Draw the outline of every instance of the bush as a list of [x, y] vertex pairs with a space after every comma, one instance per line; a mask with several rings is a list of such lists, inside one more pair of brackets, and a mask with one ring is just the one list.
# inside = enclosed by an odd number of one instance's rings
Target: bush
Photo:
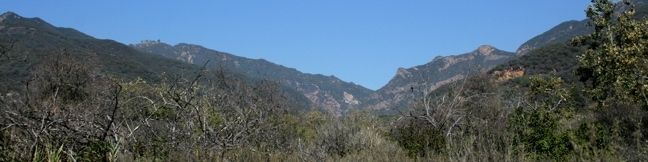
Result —
[[557, 160], [563, 160], [568, 155], [572, 153], [573, 148], [568, 129], [562, 124], [572, 117], [573, 106], [570, 94], [560, 78], [554, 77], [545, 78], [541, 76], [531, 77], [531, 89], [527, 95], [527, 100], [532, 102], [517, 108], [510, 118], [510, 128], [515, 134], [515, 144], [523, 146], [525, 150], [538, 156], [537, 158], [551, 158]]

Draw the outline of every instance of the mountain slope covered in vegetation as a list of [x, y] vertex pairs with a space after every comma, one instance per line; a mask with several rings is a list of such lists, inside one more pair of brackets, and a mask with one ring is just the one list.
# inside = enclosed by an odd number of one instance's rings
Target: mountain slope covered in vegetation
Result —
[[404, 68], [398, 69], [396, 76], [386, 85], [377, 91], [367, 103], [363, 106], [371, 109], [381, 111], [389, 114], [393, 114], [406, 108], [425, 95], [434, 91], [441, 86], [463, 79], [469, 76], [489, 70], [493, 67], [507, 61], [514, 56], [513, 53], [500, 50], [488, 45], [484, 45], [471, 52], [466, 54], [437, 57], [427, 64], [421, 65], [406, 69]]
[[142, 41], [141, 43], [132, 45], [131, 46], [141, 51], [155, 54], [193, 64], [200, 65], [204, 64], [209, 61], [208, 67], [214, 69], [224, 69], [242, 74], [251, 78], [259, 78], [272, 80], [282, 84], [299, 92], [309, 99], [314, 105], [324, 110], [339, 116], [347, 112], [351, 109], [357, 108], [373, 91], [358, 85], [340, 80], [334, 76], [327, 76], [316, 74], [311, 74], [303, 73], [293, 68], [290, 68], [275, 64], [262, 59], [251, 59], [209, 49], [201, 46], [183, 43], [173, 46], [157, 41]]

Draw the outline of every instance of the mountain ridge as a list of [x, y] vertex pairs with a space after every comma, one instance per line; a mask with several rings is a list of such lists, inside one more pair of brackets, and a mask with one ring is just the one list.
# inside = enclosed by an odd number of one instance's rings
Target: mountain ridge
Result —
[[[11, 52], [15, 55], [20, 57], [20, 59], [6, 60], [0, 68], [5, 70], [0, 71], [0, 76], [7, 77], [11, 77], [17, 80], [21, 80], [26, 79], [29, 75], [28, 70], [45, 59], [57, 53], [68, 53], [76, 57], [76, 59], [83, 60], [94, 58], [101, 61], [96, 63], [102, 72], [126, 78], [141, 77], [146, 79], [155, 80], [160, 78], [154, 73], [168, 72], [175, 71], [181, 74], [183, 70], [198, 70], [198, 67], [189, 65], [182, 65], [182, 63], [174, 60], [169, 60], [162, 57], [140, 53], [133, 49], [114, 40], [102, 39], [98, 39], [71, 28], [56, 27], [39, 18], [26, 18], [12, 12], [8, 12], [1, 15], [2, 19], [0, 22], [0, 34], [4, 35], [0, 39], [0, 43], [7, 44], [13, 44], [13, 48]], [[143, 59], [149, 62], [166, 64], [166, 66], [161, 66], [154, 64], [147, 64], [143, 62]]]
[[[443, 85], [465, 78], [468, 72], [477, 71], [485, 71], [513, 57], [514, 53], [501, 50], [489, 45], [481, 45], [470, 52], [458, 55], [438, 56], [428, 63], [407, 68], [399, 68], [394, 76], [386, 85], [375, 91], [363, 87], [352, 82], [346, 82], [334, 76], [326, 76], [319, 74], [304, 73], [294, 68], [287, 67], [262, 59], [252, 59], [210, 49], [203, 46], [187, 43], [179, 43], [172, 45], [156, 40], [145, 40], [130, 46], [144, 52], [151, 53], [194, 64], [203, 64], [210, 60], [211, 68], [219, 68], [232, 69], [237, 72], [255, 78], [264, 78], [277, 81], [302, 93], [312, 102], [330, 113], [340, 116], [352, 109], [395, 110], [402, 108], [413, 102], [424, 93], [428, 93]], [[419, 88], [427, 86], [426, 90], [416, 90], [420, 94], [412, 95], [405, 95], [409, 86], [412, 90], [415, 86]], [[333, 87], [327, 82], [339, 84]], [[415, 72], [422, 68], [424, 72]], [[432, 71], [436, 72], [426, 74]]]
[[[147, 40], [136, 44], [131, 44], [127, 46], [137, 51], [196, 65], [201, 65], [209, 61], [212, 69], [227, 69], [250, 77], [274, 80], [301, 93], [318, 107], [339, 116], [352, 109], [365, 109], [388, 110], [406, 106], [420, 96], [446, 84], [465, 78], [471, 73], [487, 71], [496, 65], [504, 63], [514, 56], [513, 53], [501, 50], [489, 45], [481, 45], [471, 52], [457, 55], [438, 56], [428, 63], [407, 68], [399, 68], [389, 82], [377, 90], [372, 90], [351, 82], [347, 82], [334, 76], [327, 76], [319, 74], [304, 73], [294, 68], [287, 67], [264, 59], [253, 59], [239, 56], [211, 49], [198, 45], [186, 43], [180, 43], [173, 45], [158, 41]], [[518, 56], [542, 46], [556, 42], [564, 42], [575, 35], [586, 33], [584, 21], [567, 21], [529, 40], [517, 50]], [[71, 28], [65, 28], [55, 27], [39, 18], [23, 18], [12, 12], [8, 12], [0, 15], [0, 22], [4, 23], [9, 20], [16, 19], [29, 23], [33, 26], [40, 26], [40, 30], [56, 35], [66, 35], [75, 39], [96, 39]], [[5, 29], [9, 32], [28, 32], [35, 29], [19, 29], [11, 30]], [[112, 40], [100, 40], [109, 43], [120, 43]], [[544, 36], [552, 34], [562, 36], [558, 37]], [[4, 29], [6, 25], [2, 25], [0, 30]], [[79, 45], [84, 42], [76, 40]], [[416, 92], [415, 96], [410, 94]]]
[[[72, 61], [77, 61], [89, 66], [99, 76], [126, 82], [136, 80], [140, 80], [154, 84], [160, 83], [170, 79], [187, 79], [203, 72], [203, 79], [217, 80], [217, 74], [224, 77], [220, 80], [236, 82], [240, 81], [247, 86], [255, 86], [259, 84], [271, 85], [275, 83], [262, 80], [254, 80], [237, 73], [229, 71], [203, 71], [200, 66], [186, 63], [173, 59], [169, 59], [162, 56], [141, 52], [127, 45], [108, 39], [97, 39], [74, 29], [57, 27], [37, 18], [25, 18], [13, 13], [3, 13], [0, 17], [4, 19], [0, 21], [0, 43], [1, 48], [10, 47], [11, 56], [0, 57], [0, 78], [9, 78], [0, 80], [0, 88], [0, 93], [22, 90], [23, 84], [28, 82], [33, 76], [32, 71], [39, 69], [40, 65], [61, 57], [68, 57]], [[294, 91], [285, 87], [279, 87], [276, 93], [281, 95], [284, 99], [291, 102], [288, 106], [296, 112], [312, 108], [306, 101], [305, 97], [296, 95]]]
[[472, 51], [467, 53], [457, 55], [437, 56], [431, 61], [425, 64], [415, 66], [408, 68], [399, 68], [394, 76], [387, 84], [376, 91], [363, 107], [379, 111], [383, 111], [389, 113], [395, 113], [394, 111], [402, 110], [424, 95], [433, 91], [442, 86], [464, 78], [475, 73], [486, 71], [498, 65], [507, 61], [514, 56], [514, 53], [501, 50], [489, 45], [481, 45]]
[[211, 49], [198, 45], [186, 43], [179, 43], [175, 45], [171, 45], [160, 41], [154, 41], [146, 40], [139, 43], [130, 45], [130, 46], [143, 52], [155, 54], [189, 63], [201, 65], [210, 60], [209, 67], [215, 69], [221, 68], [231, 70], [253, 78], [262, 78], [277, 81], [285, 86], [290, 87], [300, 92], [316, 105], [325, 110], [335, 115], [340, 116], [359, 105], [362, 99], [373, 93], [374, 91], [351, 82], [344, 81], [334, 76], [328, 76], [317, 74], [304, 73], [294, 68], [291, 68], [262, 59], [253, 59], [239, 56]]

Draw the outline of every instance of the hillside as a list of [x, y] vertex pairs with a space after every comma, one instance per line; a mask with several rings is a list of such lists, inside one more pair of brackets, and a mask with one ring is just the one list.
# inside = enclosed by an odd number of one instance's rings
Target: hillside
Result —
[[[0, 47], [10, 48], [8, 52], [9, 56], [0, 58], [0, 79], [0, 92], [11, 91], [20, 91], [24, 88], [24, 84], [36, 77], [31, 73], [44, 69], [40, 65], [59, 60], [63, 57], [69, 57], [76, 63], [85, 65], [92, 70], [96, 70], [97, 75], [118, 80], [128, 81], [140, 79], [153, 83], [158, 83], [171, 79], [185, 79], [193, 77], [201, 71], [201, 67], [172, 59], [139, 51], [131, 47], [112, 40], [105, 40], [97, 39], [71, 28], [56, 27], [39, 18], [26, 18], [11, 12], [0, 15], [0, 40]], [[300, 95], [291, 88], [282, 87], [277, 93], [285, 96], [293, 110], [298, 111], [306, 110], [311, 107], [306, 98]], [[227, 80], [239, 80], [250, 86], [264, 82], [264, 78], [252, 79], [232, 71], [222, 70]], [[207, 80], [216, 79], [218, 71], [214, 70], [203, 75]]]
[[311, 74], [303, 73], [293, 68], [290, 68], [261, 59], [250, 59], [210, 49], [197, 45], [183, 43], [172, 46], [163, 42], [155, 41], [143, 41], [140, 43], [130, 45], [143, 52], [155, 54], [193, 64], [201, 65], [209, 61], [208, 67], [212, 69], [224, 69], [242, 74], [250, 78], [267, 79], [279, 82], [282, 85], [293, 89], [301, 93], [306, 97], [316, 106], [331, 113], [339, 116], [354, 108], [357, 108], [373, 91], [358, 85], [340, 80], [334, 76], [327, 76], [316, 74]]
[[[585, 35], [591, 33], [593, 30], [589, 23], [589, 19], [583, 20], [572, 20], [563, 22], [547, 31], [536, 36], [532, 38], [524, 43], [517, 49], [516, 53], [519, 55], [524, 55], [534, 50], [548, 45], [560, 43], [568, 43], [573, 37]], [[648, 0], [633, 0], [629, 1], [635, 6], [636, 13], [635, 16], [637, 18], [642, 18], [648, 15]], [[622, 11], [625, 11], [628, 7], [624, 5], [616, 5], [615, 11], [617, 15]]]
[[21, 86], [14, 85], [26, 80], [29, 76], [29, 71], [44, 60], [56, 54], [66, 53], [71, 55], [80, 61], [90, 62], [103, 73], [126, 79], [130, 79], [141, 78], [152, 81], [159, 81], [162, 73], [166, 73], [170, 75], [178, 75], [187, 74], [188, 71], [198, 71], [200, 67], [168, 59], [159, 56], [143, 53], [115, 41], [97, 39], [70, 28], [62, 28], [56, 27], [38, 18], [25, 18], [11, 12], [7, 12], [0, 16], [0, 43], [4, 46], [13, 46], [9, 52], [13, 57], [0, 64], [0, 78], [11, 78], [11, 81], [3, 80], [4, 84], [13, 84], [6, 87], [16, 88]]
[[500, 50], [488, 45], [483, 45], [471, 52], [465, 54], [440, 57], [436, 57], [429, 63], [405, 69], [405, 68], [398, 69], [397, 74], [383, 87], [376, 92], [364, 106], [376, 110], [385, 111], [393, 113], [397, 111], [404, 110], [405, 107], [409, 106], [425, 94], [429, 93], [444, 85], [463, 79], [468, 76], [483, 72], [488, 70], [499, 64], [504, 63], [513, 57], [513, 53]]
[[555, 74], [569, 81], [575, 81], [575, 71], [578, 66], [577, 55], [583, 52], [582, 48], [575, 47], [562, 43], [558, 44], [552, 44], [541, 47], [529, 52], [526, 54], [515, 58], [503, 64], [497, 66], [491, 71], [504, 71], [512, 69], [523, 70], [525, 75], [550, 74]]
[[560, 43], [564, 43], [570, 41], [573, 37], [578, 36], [584, 35], [592, 32], [592, 28], [587, 26], [588, 20], [583, 20], [581, 21], [566, 21], [539, 35], [534, 37], [523, 44], [519, 47], [516, 53], [519, 55], [524, 55], [534, 50], [550, 44]]

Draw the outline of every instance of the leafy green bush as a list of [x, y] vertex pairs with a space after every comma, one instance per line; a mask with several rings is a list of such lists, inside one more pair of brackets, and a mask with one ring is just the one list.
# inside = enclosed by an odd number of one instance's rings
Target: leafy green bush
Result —
[[[634, 7], [629, 5], [630, 1], [624, 1], [625, 5], [621, 6], [616, 6], [611, 2], [607, 0], [595, 0], [593, 4], [587, 9], [587, 15], [595, 29], [592, 34], [575, 39], [572, 43], [588, 48], [579, 58], [582, 75], [587, 80], [591, 82], [590, 94], [599, 102], [604, 105], [616, 102], [632, 102], [643, 105], [644, 108], [648, 108], [648, 57], [647, 53], [648, 49], [648, 19], [639, 20], [635, 19], [635, 12]], [[624, 7], [630, 9], [624, 10], [620, 13], [614, 12], [617, 7]]]
[[517, 108], [510, 118], [510, 128], [516, 135], [516, 139], [515, 144], [523, 146], [525, 151], [536, 154], [540, 158], [551, 158], [557, 160], [562, 160], [574, 150], [570, 138], [569, 131], [562, 123], [569, 119], [572, 115], [573, 108], [571, 104], [571, 98], [561, 79], [554, 77], [546, 78], [539, 76], [531, 77], [531, 89], [527, 97], [531, 102], [523, 106]]

